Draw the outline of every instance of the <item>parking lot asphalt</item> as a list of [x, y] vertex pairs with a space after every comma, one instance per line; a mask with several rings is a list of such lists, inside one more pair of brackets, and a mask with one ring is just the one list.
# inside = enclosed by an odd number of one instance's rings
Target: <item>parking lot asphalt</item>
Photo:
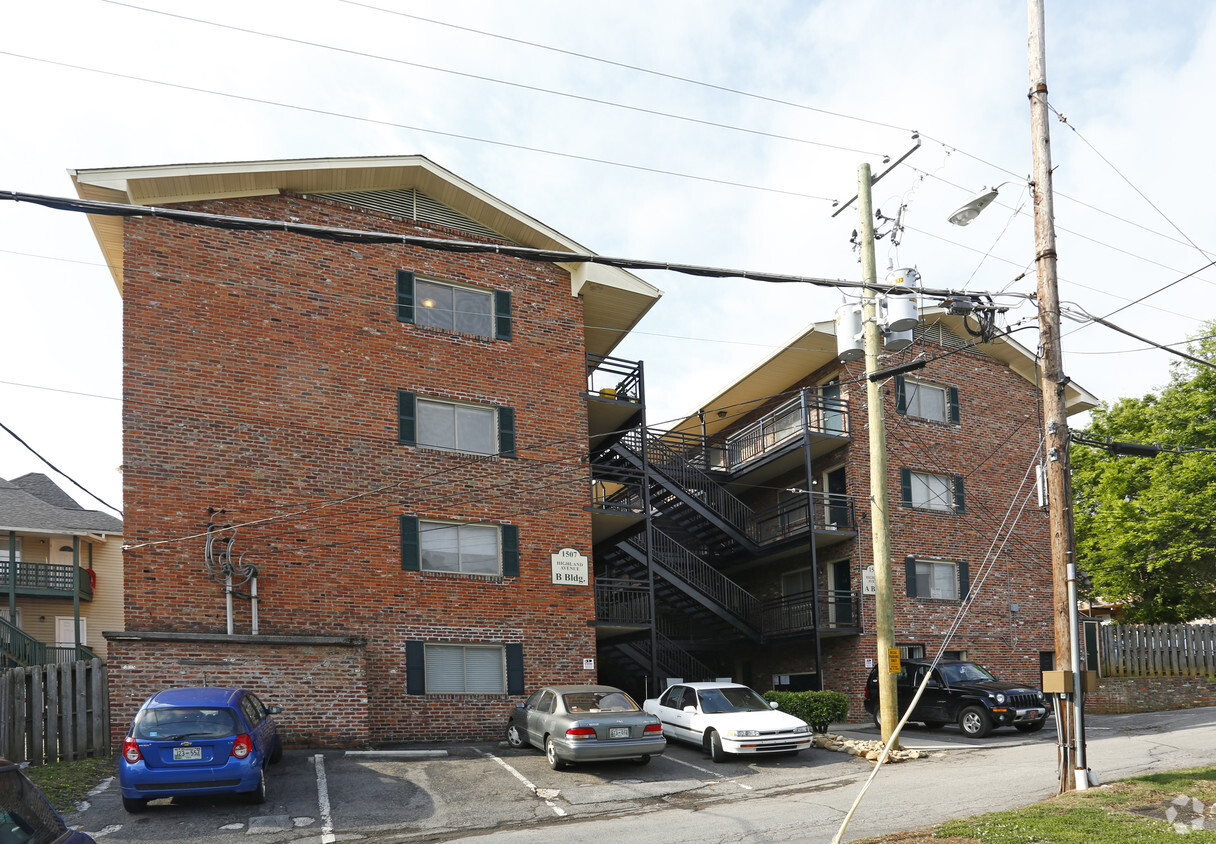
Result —
[[[816, 748], [794, 755], [739, 757], [716, 764], [699, 748], [669, 742], [666, 752], [644, 765], [631, 761], [589, 764], [553, 771], [539, 750], [513, 748], [497, 743], [392, 746], [372, 752], [288, 751], [279, 765], [270, 768], [267, 803], [255, 807], [230, 798], [194, 798], [152, 801], [146, 812], [132, 816], [122, 809], [116, 784], [98, 790], [86, 808], [68, 820], [101, 841], [191, 841], [200, 844], [233, 840], [234, 835], [256, 835], [259, 844], [284, 842], [391, 841], [433, 841], [533, 827], [536, 823], [640, 815], [672, 807], [692, 808], [769, 796], [840, 788], [869, 775], [871, 764], [849, 755]], [[1054, 743], [1053, 729], [1032, 735], [1003, 730], [975, 743], [951, 727], [931, 732], [911, 726], [902, 737], [903, 747], [924, 750], [928, 758], [1013, 745]], [[850, 739], [875, 740], [880, 736], [872, 725], [854, 724], [831, 730]]]

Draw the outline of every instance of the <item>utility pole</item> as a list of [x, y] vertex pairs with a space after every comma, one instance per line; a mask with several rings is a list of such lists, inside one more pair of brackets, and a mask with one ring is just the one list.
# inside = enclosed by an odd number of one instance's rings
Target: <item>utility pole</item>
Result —
[[[880, 724], [883, 744], [891, 742], [899, 718], [897, 698], [896, 674], [891, 671], [891, 652], [895, 644], [887, 481], [888, 477], [884, 410], [880, 383], [867, 377], [867, 399], [870, 460], [870, 490], [873, 558], [875, 573], [875, 615]], [[869, 164], [862, 164], [859, 169], [858, 203], [860, 222], [859, 228], [863, 285], [863, 326], [866, 371], [869, 376], [877, 371], [881, 336], [877, 312], [875, 242], [871, 191], [873, 183]]]
[[1061, 697], [1059, 742], [1064, 754], [1061, 767], [1061, 792], [1087, 788], [1088, 778], [1084, 747], [1082, 679], [1077, 628], [1073, 544], [1073, 523], [1066, 396], [1067, 378], [1063, 372], [1058, 291], [1048, 107], [1045, 61], [1043, 0], [1029, 0], [1029, 60], [1036, 264], [1041, 353], [1040, 384], [1045, 426], [1046, 473], [1052, 566], [1055, 647], [1057, 667], [1068, 664], [1072, 680], [1072, 693]]

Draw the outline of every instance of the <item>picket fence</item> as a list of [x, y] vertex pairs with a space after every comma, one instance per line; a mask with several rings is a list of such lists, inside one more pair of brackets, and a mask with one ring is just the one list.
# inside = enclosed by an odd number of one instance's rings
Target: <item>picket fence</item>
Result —
[[1099, 670], [1102, 677], [1199, 676], [1216, 676], [1216, 624], [1195, 625], [1189, 624], [1161, 624], [1157, 625], [1104, 625], [1099, 628]]
[[101, 659], [86, 661], [4, 669], [0, 670], [0, 755], [12, 761], [39, 764], [110, 755], [109, 710], [107, 691], [107, 673]]

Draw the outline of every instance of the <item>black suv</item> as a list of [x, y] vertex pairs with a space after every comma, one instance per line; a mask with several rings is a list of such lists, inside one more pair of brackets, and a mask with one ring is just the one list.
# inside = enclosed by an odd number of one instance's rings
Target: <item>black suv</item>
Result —
[[[998, 680], [992, 673], [978, 663], [959, 661], [941, 661], [934, 667], [930, 661], [903, 660], [897, 680], [899, 710], [902, 717], [927, 671], [932, 672], [925, 690], [909, 720], [922, 722], [927, 728], [936, 729], [947, 723], [956, 723], [967, 736], [978, 738], [986, 736], [994, 727], [1011, 726], [1022, 732], [1035, 732], [1043, 727], [1049, 712], [1049, 705], [1041, 690]], [[876, 668], [870, 672], [865, 691], [864, 708], [879, 725], [879, 698]]]

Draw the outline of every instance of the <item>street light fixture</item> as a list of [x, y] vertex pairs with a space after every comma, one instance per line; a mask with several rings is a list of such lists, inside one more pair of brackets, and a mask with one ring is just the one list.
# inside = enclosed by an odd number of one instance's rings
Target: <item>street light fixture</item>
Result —
[[965, 226], [971, 222], [989, 205], [997, 198], [999, 188], [1007, 184], [1014, 183], [1014, 180], [1009, 180], [990, 188], [986, 188], [971, 198], [948, 217], [948, 221], [954, 225]]

